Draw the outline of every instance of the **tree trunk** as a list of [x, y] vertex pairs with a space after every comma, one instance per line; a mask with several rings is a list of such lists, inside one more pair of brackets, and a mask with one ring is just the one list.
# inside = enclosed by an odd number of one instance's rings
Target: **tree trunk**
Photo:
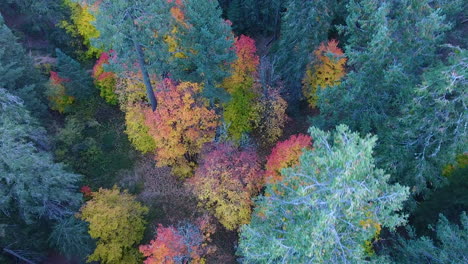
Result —
[[145, 86], [146, 87], [147, 95], [150, 101], [153, 112], [156, 108], [157, 107], [157, 103], [151, 83], [147, 69], [145, 64], [143, 52], [141, 45], [134, 41], [135, 48], [137, 52], [140, 69], [142, 73]]
[[20, 260], [29, 264], [35, 264], [35, 263], [21, 256], [15, 252], [9, 249], [5, 248], [3, 250], [4, 252], [9, 254], [15, 257]]

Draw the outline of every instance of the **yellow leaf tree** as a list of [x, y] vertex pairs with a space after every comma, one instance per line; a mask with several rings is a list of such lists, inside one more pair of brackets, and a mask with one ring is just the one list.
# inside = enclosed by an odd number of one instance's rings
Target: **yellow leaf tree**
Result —
[[99, 189], [99, 191], [91, 193], [93, 198], [84, 205], [81, 209], [80, 218], [89, 223], [89, 233], [91, 237], [97, 240], [95, 252], [88, 257], [88, 262], [99, 261], [104, 264], [133, 264], [141, 262], [142, 257], [136, 247], [143, 237], [146, 223], [143, 216], [148, 213], [148, 209], [135, 200], [134, 196], [130, 195], [125, 191], [121, 192], [115, 185], [113, 189]]
[[342, 50], [338, 46], [338, 41], [334, 40], [331, 40], [327, 43], [322, 43], [317, 50], [313, 51], [316, 58], [316, 62], [308, 66], [303, 82], [303, 93], [311, 107], [316, 108], [318, 99], [317, 92], [319, 87], [323, 89], [327, 87], [331, 87], [340, 84], [340, 80], [345, 74], [345, 67], [346, 59]]

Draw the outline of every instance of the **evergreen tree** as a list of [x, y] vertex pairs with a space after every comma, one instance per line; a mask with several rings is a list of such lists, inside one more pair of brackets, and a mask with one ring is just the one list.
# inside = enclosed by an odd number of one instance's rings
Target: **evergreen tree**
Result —
[[84, 100], [90, 97], [94, 92], [92, 79], [89, 73], [85, 71], [77, 61], [63, 53], [60, 49], [56, 49], [58, 74], [61, 78], [65, 79], [64, 85], [66, 89], [67, 94], [76, 98], [79, 100]]
[[94, 24], [96, 28], [100, 33], [99, 38], [95, 39], [94, 45], [109, 50], [111, 49], [115, 51], [116, 56], [113, 60], [111, 70], [118, 73], [125, 71], [141, 72], [148, 97], [154, 112], [157, 105], [156, 100], [151, 82], [150, 75], [158, 74], [163, 75], [168, 73], [167, 62], [169, 59], [168, 46], [163, 39], [172, 28], [171, 23], [170, 4], [166, 1], [153, 1], [147, 0], [141, 1], [133, 0], [129, 1], [125, 0], [94, 0], [88, 1], [90, 5], [95, 5], [91, 13], [97, 18]]
[[265, 194], [257, 200], [251, 223], [245, 226], [241, 230], [238, 254], [243, 256], [243, 263], [367, 263], [372, 261], [379, 263], [366, 253], [366, 244], [378, 235], [382, 226], [392, 229], [405, 222], [405, 217], [394, 213], [402, 209], [403, 201], [408, 197], [408, 189], [397, 184], [393, 185], [388, 184], [389, 176], [383, 170], [375, 168], [372, 152], [377, 138], [368, 136], [362, 138], [356, 133], [351, 133], [346, 126], [340, 125], [332, 135], [315, 128], [309, 130], [314, 141], [312, 150], [305, 149], [296, 167], [282, 170], [283, 181], [267, 185]]
[[454, 48], [452, 55], [448, 57], [448, 63], [439, 65], [426, 71], [422, 77], [422, 82], [412, 93], [413, 100], [409, 101], [403, 108], [404, 115], [398, 119], [398, 124], [393, 131], [391, 139], [382, 149], [389, 167], [395, 167], [399, 176], [398, 180], [413, 187], [416, 192], [421, 192], [432, 186], [439, 186], [444, 180], [442, 176], [442, 170], [446, 165], [455, 163], [457, 155], [468, 151], [468, 58], [468, 51]]
[[[421, 77], [423, 72], [437, 63], [439, 47], [445, 40], [445, 32], [449, 29], [451, 24], [444, 19], [444, 10], [453, 5], [460, 4], [459, 1], [423, 1], [391, 1], [364, 0], [360, 1], [350, 1], [346, 8], [348, 13], [345, 26], [340, 27], [340, 31], [347, 37], [345, 52], [350, 70], [342, 84], [335, 89], [325, 89], [319, 91], [319, 104], [321, 120], [326, 128], [330, 128], [337, 124], [343, 123], [364, 134], [371, 132], [377, 134], [381, 140], [377, 148], [379, 155], [386, 161], [387, 168], [392, 170], [395, 177], [400, 177], [398, 182], [416, 187], [412, 191], [418, 193], [425, 189], [426, 178], [420, 176], [427, 171], [413, 167], [411, 172], [401, 177], [401, 170], [393, 171], [396, 167], [401, 167], [408, 164], [390, 164], [391, 156], [402, 154], [394, 149], [402, 141], [395, 141], [391, 135], [398, 125], [398, 119], [408, 115], [406, 108], [410, 104], [414, 89], [421, 81]], [[400, 160], [404, 162], [415, 159], [410, 155]], [[396, 133], [405, 134], [405, 131], [397, 130]], [[419, 115], [416, 119], [424, 118]]]
[[0, 213], [0, 224], [3, 234], [0, 240], [0, 247], [8, 247], [9, 251], [15, 249], [36, 251], [43, 250], [46, 244], [47, 230], [56, 223], [60, 223], [64, 218], [69, 217], [81, 202], [81, 196], [76, 190], [80, 176], [66, 171], [63, 165], [59, 163], [54, 163], [51, 153], [47, 151], [48, 147], [44, 129], [40, 127], [25, 108], [21, 100], [4, 89], [0, 89], [0, 183]]
[[20, 97], [24, 102], [26, 107], [30, 110], [33, 115], [38, 116], [45, 114], [46, 106], [46, 100], [43, 94], [45, 90], [44, 87], [45, 80], [40, 75], [38, 71], [33, 66], [33, 62], [21, 45], [17, 41], [17, 39], [12, 32], [4, 23], [3, 17], [0, 14], [0, 87], [5, 88], [8, 92]]
[[200, 83], [204, 84], [203, 94], [209, 99], [217, 98], [225, 101], [228, 97], [223, 89], [218, 88], [223, 80], [230, 75], [230, 65], [236, 58], [233, 48], [234, 44], [234, 37], [231, 31], [230, 23], [221, 18], [222, 12], [217, 1], [211, 0], [187, 0], [183, 2], [184, 22], [187, 26], [181, 26], [178, 36], [180, 42], [180, 46], [186, 51], [184, 58], [175, 58], [178, 64], [174, 73], [176, 79]]
[[320, 43], [327, 40], [328, 32], [331, 28], [331, 23], [333, 19], [335, 10], [338, 4], [336, 0], [303, 1], [289, 0], [285, 5], [287, 10], [282, 17], [281, 34], [278, 50], [275, 55], [277, 60], [276, 68], [289, 89], [287, 98], [289, 102], [296, 102], [301, 96], [301, 80], [303, 77], [314, 50], [318, 47]]
[[461, 226], [454, 223], [450, 223], [442, 214], [434, 230], [436, 235], [436, 240], [424, 236], [417, 239], [414, 230], [409, 229], [409, 233], [410, 239], [399, 237], [391, 251], [386, 250], [392, 257], [395, 263], [408, 264], [418, 263], [439, 264], [451, 264], [468, 263], [468, 255], [465, 253], [468, 252], [468, 218], [466, 213], [462, 213], [460, 217]]

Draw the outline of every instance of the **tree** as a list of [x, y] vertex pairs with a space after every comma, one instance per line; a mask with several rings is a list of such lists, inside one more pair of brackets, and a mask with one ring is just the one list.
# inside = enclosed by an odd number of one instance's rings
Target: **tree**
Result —
[[240, 226], [249, 222], [251, 210], [252, 202], [251, 198], [258, 193], [263, 183], [262, 174], [257, 155], [253, 149], [240, 150], [230, 143], [218, 143], [207, 147], [202, 154], [200, 167], [196, 171], [194, 176], [188, 180], [188, 184], [200, 201], [200, 205], [211, 211], [228, 230], [235, 230]]
[[1, 108], [0, 115], [0, 149], [2, 154], [0, 158], [0, 179], [3, 183], [0, 189], [2, 200], [0, 204], [1, 211], [7, 215], [18, 214], [22, 220], [28, 223], [33, 223], [37, 218], [56, 219], [71, 214], [70, 207], [77, 206], [81, 200], [81, 196], [76, 189], [81, 176], [66, 171], [63, 164], [53, 162], [53, 156], [44, 149], [48, 148], [44, 129], [38, 125], [36, 120], [32, 118], [19, 98], [10, 94], [5, 89], [0, 89], [0, 104]]
[[386, 227], [392, 229], [405, 222], [405, 216], [394, 213], [402, 209], [403, 202], [408, 196], [408, 188], [397, 185], [388, 184], [389, 176], [383, 170], [375, 168], [372, 152], [377, 138], [369, 136], [362, 138], [356, 133], [351, 133], [346, 126], [340, 125], [333, 134], [312, 127], [309, 131], [314, 141], [314, 149], [305, 151], [300, 158], [299, 166], [282, 170], [283, 181], [267, 185], [265, 195], [258, 198], [251, 223], [242, 227], [240, 237], [238, 253], [245, 263], [363, 263], [372, 261], [372, 257], [365, 253], [365, 243], [373, 238], [380, 227]]
[[257, 135], [261, 138], [263, 144], [268, 145], [272, 144], [278, 140], [282, 136], [285, 125], [289, 117], [286, 115], [287, 103], [280, 95], [280, 88], [263, 85], [261, 95], [257, 99], [253, 107], [257, 116], [254, 120], [254, 124], [253, 126]]
[[205, 263], [205, 256], [213, 252], [213, 247], [208, 246], [207, 243], [211, 240], [208, 238], [213, 230], [209, 230], [205, 228], [202, 222], [198, 221], [200, 223], [194, 224], [187, 222], [182, 222], [175, 226], [163, 227], [160, 223], [156, 230], [156, 235], [155, 239], [151, 241], [149, 245], [143, 245], [139, 247], [141, 253], [148, 258], [143, 262], [146, 264], [178, 264], [187, 263], [200, 264]]
[[30, 110], [32, 115], [39, 117], [45, 114], [47, 107], [47, 99], [44, 95], [45, 89], [45, 81], [40, 75], [38, 71], [34, 68], [34, 64], [30, 56], [28, 56], [26, 52], [11, 31], [5, 24], [2, 16], [0, 14], [0, 87], [5, 89], [10, 93], [21, 98], [28, 110]]
[[96, 47], [91, 44], [91, 39], [99, 37], [99, 31], [91, 24], [96, 19], [89, 11], [90, 6], [87, 5], [86, 2], [76, 3], [75, 0], [63, 0], [63, 4], [70, 10], [71, 14], [69, 20], [62, 20], [59, 25], [66, 30], [67, 33], [76, 38], [82, 38], [82, 44], [87, 50], [82, 54], [78, 53], [82, 58], [87, 59], [95, 58], [99, 57], [102, 51], [100, 48]]
[[84, 261], [87, 256], [91, 254], [94, 247], [94, 242], [88, 233], [88, 225], [84, 222], [78, 219], [74, 216], [69, 216], [56, 224], [53, 228], [48, 241], [49, 245], [53, 248], [56, 249], [66, 257], [69, 259], [78, 258]]
[[340, 84], [340, 80], [345, 74], [345, 67], [346, 59], [342, 51], [338, 46], [338, 42], [335, 40], [330, 40], [327, 44], [323, 43], [313, 52], [317, 60], [313, 65], [309, 65], [303, 80], [303, 93], [311, 107], [315, 108], [317, 105], [318, 96], [317, 95], [317, 89], [321, 88], [322, 89]]
[[300, 82], [304, 75], [307, 64], [310, 60], [310, 57], [317, 46], [322, 42], [327, 40], [328, 31], [331, 29], [331, 23], [335, 13], [335, 9], [339, 6], [336, 0], [330, 1], [323, 0], [317, 1], [300, 1], [290, 0], [285, 3], [286, 11], [282, 16], [281, 35], [278, 45], [278, 51], [275, 53], [277, 62], [276, 67], [282, 78], [289, 90], [287, 99], [289, 103], [296, 102], [301, 98]]
[[295, 166], [299, 164], [299, 159], [302, 154], [304, 149], [312, 149], [312, 139], [310, 136], [302, 134], [296, 134], [298, 135], [293, 135], [285, 141], [278, 142], [271, 152], [267, 159], [265, 175], [265, 180], [269, 183], [276, 183], [280, 182], [283, 178], [281, 174], [281, 170], [285, 168], [290, 168]]
[[204, 85], [203, 94], [210, 99], [219, 99], [225, 102], [227, 97], [222, 89], [218, 88], [225, 77], [229, 77], [230, 65], [235, 59], [234, 49], [232, 49], [234, 42], [234, 37], [231, 31], [230, 23], [221, 18], [221, 10], [217, 1], [211, 0], [184, 0], [182, 9], [186, 26], [180, 26], [180, 32], [177, 37], [181, 47], [185, 52], [186, 57], [174, 59], [176, 63], [172, 73], [176, 80], [187, 81], [201, 83]]
[[165, 1], [153, 1], [147, 0], [143, 1], [111, 0], [94, 0], [88, 1], [91, 6], [99, 6], [99, 10], [91, 10], [96, 19], [94, 23], [96, 28], [100, 33], [99, 38], [95, 40], [95, 45], [114, 50], [118, 57], [113, 61], [109, 70], [118, 73], [125, 71], [141, 72], [146, 89], [147, 99], [150, 101], [153, 112], [156, 108], [157, 104], [150, 77], [152, 73], [149, 69], [156, 68], [160, 70], [159, 74], [164, 74], [165, 61], [168, 61], [167, 54], [168, 47], [164, 41], [159, 39], [167, 35], [171, 28], [167, 22], [171, 20], [170, 9], [170, 5]]
[[269, 36], [273, 35], [277, 39], [281, 17], [281, 10], [284, 4], [284, 1], [274, 0], [231, 0], [227, 9], [227, 16], [229, 20], [233, 22], [233, 29], [239, 34], [260, 35]]
[[100, 95], [109, 103], [114, 105], [118, 103], [118, 97], [115, 92], [116, 86], [116, 80], [117, 76], [113, 72], [109, 72], [104, 70], [104, 65], [109, 63], [110, 56], [112, 56], [112, 51], [109, 51], [109, 53], [105, 52], [102, 52], [99, 58], [95, 64], [93, 68], [92, 74], [94, 79], [94, 83], [100, 91]]
[[204, 143], [211, 142], [214, 138], [218, 122], [218, 118], [215, 112], [207, 108], [207, 102], [199, 96], [201, 89], [200, 85], [193, 83], [185, 82], [178, 84], [169, 79], [166, 79], [158, 85], [158, 90], [155, 95], [161, 103], [159, 108], [155, 111], [145, 110], [145, 123], [149, 128], [149, 133], [153, 138], [156, 145], [156, 157], [158, 166], [172, 166], [173, 173], [181, 177], [187, 177], [192, 173], [197, 157]]
[[232, 74], [224, 80], [222, 85], [232, 96], [231, 101], [226, 105], [224, 115], [225, 120], [229, 125], [228, 131], [234, 140], [238, 141], [244, 133], [249, 133], [252, 129], [252, 123], [256, 116], [253, 105], [258, 93], [254, 89], [254, 84], [257, 78], [257, 68], [259, 64], [259, 57], [255, 54], [256, 50], [255, 41], [247, 36], [241, 35], [235, 42], [235, 48], [237, 59], [232, 65]]
[[462, 213], [460, 217], [461, 226], [451, 223], [441, 214], [437, 225], [431, 230], [435, 231], [436, 236], [436, 240], [424, 236], [417, 239], [415, 233], [410, 227], [409, 231], [410, 239], [406, 239], [401, 237], [397, 238], [394, 248], [390, 251], [386, 250], [392, 257], [395, 262], [404, 264], [415, 263], [429, 263], [433, 264], [458, 263], [464, 263], [468, 262], [468, 258], [466, 254], [468, 250], [468, 218], [465, 213]]
[[49, 82], [47, 88], [46, 94], [49, 100], [49, 105], [52, 110], [56, 110], [60, 113], [64, 113], [68, 108], [75, 100], [75, 98], [67, 93], [66, 87], [65, 87], [64, 83], [70, 81], [67, 79], [61, 78], [57, 72], [51, 70]]
[[[54, 163], [54, 158], [49, 151], [50, 147], [46, 136], [46, 132], [30, 114], [21, 99], [9, 93], [4, 89], [0, 89], [0, 183], [0, 198], [0, 228], [2, 236], [0, 240], [0, 247], [15, 253], [17, 257], [28, 253], [42, 253], [46, 251], [47, 239], [49, 235], [49, 230], [63, 224], [65, 219], [71, 216], [81, 203], [81, 196], [77, 189], [81, 176], [67, 171], [62, 163]], [[77, 242], [79, 238], [72, 237], [69, 241]], [[57, 239], [62, 243], [66, 244], [67, 240]]]
[[414, 89], [412, 99], [405, 106], [403, 111], [410, 114], [401, 116], [392, 135], [392, 140], [385, 146], [384, 153], [389, 167], [394, 167], [399, 174], [399, 180], [411, 186], [416, 193], [425, 192], [429, 186], [440, 186], [445, 180], [441, 177], [444, 166], [455, 162], [457, 155], [464, 153], [468, 150], [468, 136], [466, 128], [468, 124], [468, 93], [467, 84], [468, 68], [467, 51], [455, 48], [448, 58], [448, 63], [438, 65], [426, 71], [422, 77], [422, 83]]
[[113, 189], [104, 189], [100, 188], [99, 191], [93, 193], [93, 198], [84, 205], [81, 209], [80, 218], [89, 223], [89, 233], [91, 237], [97, 240], [96, 244], [97, 246], [93, 254], [88, 257], [88, 262], [95, 261], [99, 261], [110, 264], [132, 264], [137, 263], [142, 258], [135, 246], [140, 242], [143, 237], [146, 222], [143, 217], [148, 213], [148, 209], [135, 200], [136, 199], [125, 191], [121, 192], [115, 185]]
[[125, 110], [125, 119], [126, 127], [125, 132], [133, 146], [139, 151], [143, 153], [152, 152], [156, 150], [156, 144], [153, 138], [149, 133], [150, 128], [145, 124], [145, 107], [140, 104], [133, 104], [127, 106]]
[[74, 97], [78, 100], [87, 100], [93, 94], [92, 83], [92, 79], [89, 73], [84, 70], [80, 63], [70, 57], [64, 53], [60, 49], [56, 49], [57, 61], [57, 72], [60, 77], [67, 81], [62, 82], [66, 89], [66, 93]]

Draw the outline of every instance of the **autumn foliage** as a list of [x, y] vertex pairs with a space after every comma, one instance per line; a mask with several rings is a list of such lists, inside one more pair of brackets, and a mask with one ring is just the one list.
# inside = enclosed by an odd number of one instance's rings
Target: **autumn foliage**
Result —
[[254, 88], [254, 83], [257, 76], [257, 68], [259, 64], [259, 58], [256, 54], [256, 50], [255, 41], [247, 36], [242, 35], [236, 39], [234, 47], [237, 56], [237, 60], [231, 65], [232, 69], [231, 75], [223, 81], [222, 86], [231, 94], [232, 99], [226, 106], [224, 114], [224, 118], [229, 125], [229, 133], [235, 140], [239, 140], [243, 134], [252, 131], [252, 123], [256, 117], [255, 109], [253, 107], [257, 94]]
[[164, 227], [163, 225], [159, 224], [156, 230], [156, 238], [147, 245], [143, 245], [139, 247], [140, 252], [146, 257], [144, 264], [180, 264], [185, 263], [200, 264], [205, 263], [204, 257], [211, 253], [216, 249], [206, 243], [211, 241], [209, 237], [214, 232], [213, 228], [206, 228], [206, 223], [203, 218], [202, 218], [197, 221], [197, 225], [190, 223], [182, 223], [175, 227], [174, 226]]
[[234, 47], [236, 53], [237, 59], [231, 66], [232, 70], [231, 76], [225, 79], [222, 85], [228, 92], [232, 93], [239, 88], [250, 89], [253, 84], [254, 80], [257, 76], [257, 68], [259, 64], [259, 58], [256, 54], [256, 50], [255, 41], [249, 37], [242, 35], [236, 39]]
[[208, 146], [204, 149], [200, 166], [196, 171], [194, 176], [188, 181], [188, 185], [193, 191], [200, 201], [200, 205], [209, 210], [217, 217], [221, 224], [230, 230], [235, 230], [241, 225], [248, 223], [250, 220], [252, 201], [252, 197], [258, 193], [263, 183], [262, 175], [263, 176], [256, 152], [252, 149], [241, 150], [230, 143], [215, 143]]
[[64, 113], [67, 107], [67, 106], [71, 105], [75, 101], [74, 97], [67, 94], [67, 90], [64, 83], [71, 81], [60, 77], [58, 73], [54, 71], [50, 71], [50, 76], [49, 83], [47, 87], [47, 95], [49, 100], [50, 108], [59, 112]]
[[341, 79], [345, 74], [345, 64], [347, 60], [342, 50], [338, 46], [338, 41], [334, 40], [330, 40], [327, 44], [323, 43], [313, 52], [316, 58], [316, 62], [312, 65], [309, 65], [303, 80], [303, 93], [311, 107], [316, 107], [318, 98], [317, 95], [317, 88], [322, 88], [331, 87], [339, 84]]
[[263, 145], [269, 145], [275, 143], [283, 134], [283, 129], [289, 118], [286, 113], [287, 106], [287, 102], [281, 97], [279, 89], [280, 88], [267, 86], [261, 88], [262, 92], [253, 106], [256, 116], [254, 119], [254, 128]]
[[198, 153], [200, 152], [204, 143], [211, 142], [214, 138], [218, 122], [218, 118], [215, 112], [207, 108], [207, 102], [197, 94], [201, 91], [200, 85], [193, 83], [185, 82], [178, 84], [168, 78], [158, 85], [156, 96], [159, 104], [155, 112], [150, 109], [145, 110], [145, 123], [149, 128], [149, 133], [153, 138], [156, 145], [156, 158], [158, 166], [172, 166], [173, 173], [181, 177], [187, 177], [192, 173]]
[[95, 47], [91, 44], [91, 39], [99, 37], [100, 33], [94, 26], [94, 25], [91, 23], [95, 21], [95, 17], [90, 13], [90, 7], [83, 0], [83, 4], [78, 3], [72, 0], [63, 0], [64, 5], [70, 9], [71, 15], [69, 20], [62, 20], [59, 24], [59, 26], [65, 29], [67, 33], [74, 37], [78, 37], [82, 39], [82, 44], [87, 50], [79, 56], [88, 59], [99, 57], [100, 53], [102, 52], [99, 48]]
[[114, 105], [118, 103], [118, 97], [115, 92], [116, 84], [116, 76], [114, 73], [105, 71], [103, 66], [109, 63], [110, 56], [112, 52], [111, 50], [109, 53], [105, 52], [101, 53], [101, 54], [95, 65], [94, 65], [92, 73], [96, 87], [100, 90], [100, 95], [109, 103]]
[[89, 223], [89, 233], [91, 237], [97, 240], [95, 252], [88, 257], [88, 261], [100, 261], [104, 264], [129, 264], [138, 263], [141, 256], [135, 246], [142, 240], [146, 222], [143, 217], [149, 210], [134, 199], [136, 198], [125, 191], [121, 192], [116, 186], [112, 189], [104, 189], [100, 188], [99, 191], [91, 193], [93, 198], [84, 205], [81, 209], [80, 218]]
[[302, 154], [302, 150], [305, 148], [310, 149], [312, 146], [312, 139], [310, 136], [302, 134], [292, 136], [288, 139], [284, 141], [278, 142], [276, 146], [272, 150], [272, 152], [267, 159], [265, 175], [265, 178], [268, 183], [276, 183], [282, 180], [281, 169], [296, 166], [299, 162], [299, 158]]

